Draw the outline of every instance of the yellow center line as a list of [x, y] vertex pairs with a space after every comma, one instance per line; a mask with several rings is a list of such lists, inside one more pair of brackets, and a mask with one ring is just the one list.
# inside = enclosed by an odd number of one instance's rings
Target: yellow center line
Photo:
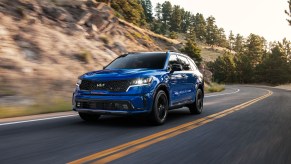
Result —
[[203, 118], [180, 125], [160, 132], [129, 142], [94, 154], [88, 156], [71, 162], [68, 164], [77, 164], [89, 162], [96, 163], [107, 163], [125, 156], [133, 153], [144, 148], [156, 143], [178, 135], [203, 125], [230, 114], [236, 111], [240, 110], [272, 95], [271, 91], [267, 90], [268, 92], [267, 94], [254, 99], [233, 107], [217, 113], [207, 116]]

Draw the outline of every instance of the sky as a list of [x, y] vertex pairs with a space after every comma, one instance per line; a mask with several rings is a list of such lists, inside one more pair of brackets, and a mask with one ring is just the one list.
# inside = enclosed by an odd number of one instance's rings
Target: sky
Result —
[[[197, 13], [201, 13], [204, 15], [205, 19], [211, 15], [216, 18], [216, 24], [220, 27], [224, 28], [227, 36], [228, 36], [231, 29], [235, 35], [238, 33], [246, 37], [251, 33], [263, 36], [266, 40], [271, 41], [281, 41], [285, 37], [289, 40], [291, 40], [291, 28], [286, 20], [288, 17], [284, 12], [288, 7], [287, 0], [169, 0], [172, 5], [179, 5], [186, 10], [191, 12], [195, 14]], [[153, 4], [153, 9], [156, 5], [157, 2], [162, 3], [166, 0], [151, 0]]]

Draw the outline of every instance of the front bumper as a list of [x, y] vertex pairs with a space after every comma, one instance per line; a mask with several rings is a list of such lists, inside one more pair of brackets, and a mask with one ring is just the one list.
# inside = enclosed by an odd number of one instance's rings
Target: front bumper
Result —
[[79, 112], [93, 113], [105, 115], [128, 115], [141, 114], [150, 113], [152, 104], [151, 100], [151, 96], [150, 94], [138, 95], [87, 95], [75, 94], [74, 92], [73, 97], [73, 110]]

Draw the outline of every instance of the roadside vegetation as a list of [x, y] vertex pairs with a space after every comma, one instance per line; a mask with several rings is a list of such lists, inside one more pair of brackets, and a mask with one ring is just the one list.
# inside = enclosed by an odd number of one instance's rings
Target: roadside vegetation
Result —
[[220, 84], [213, 82], [209, 84], [205, 84], [205, 93], [220, 92], [224, 90], [225, 90], [225, 85], [224, 84]]
[[52, 103], [48, 103], [38, 102], [33, 105], [23, 106], [0, 106], [0, 118], [7, 118], [12, 117], [23, 116], [32, 115], [49, 113], [58, 112], [70, 111], [71, 109], [71, 103], [62, 99], [54, 99], [53, 101], [49, 101]]

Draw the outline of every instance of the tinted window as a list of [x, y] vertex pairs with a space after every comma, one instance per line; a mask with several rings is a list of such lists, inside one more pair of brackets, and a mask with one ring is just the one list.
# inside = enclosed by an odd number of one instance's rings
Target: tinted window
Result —
[[171, 55], [169, 59], [168, 66], [170, 67], [174, 64], [180, 64], [178, 61], [177, 56], [175, 55]]
[[179, 54], [178, 59], [183, 68], [183, 70], [191, 70], [190, 64], [186, 57], [180, 56]]
[[141, 54], [133, 54], [123, 55], [119, 57], [116, 59], [105, 68], [108, 69], [135, 69], [139, 68], [154, 69], [163, 69], [164, 67], [167, 56], [167, 54], [165, 53], [143, 53], [145, 54], [139, 53]]

